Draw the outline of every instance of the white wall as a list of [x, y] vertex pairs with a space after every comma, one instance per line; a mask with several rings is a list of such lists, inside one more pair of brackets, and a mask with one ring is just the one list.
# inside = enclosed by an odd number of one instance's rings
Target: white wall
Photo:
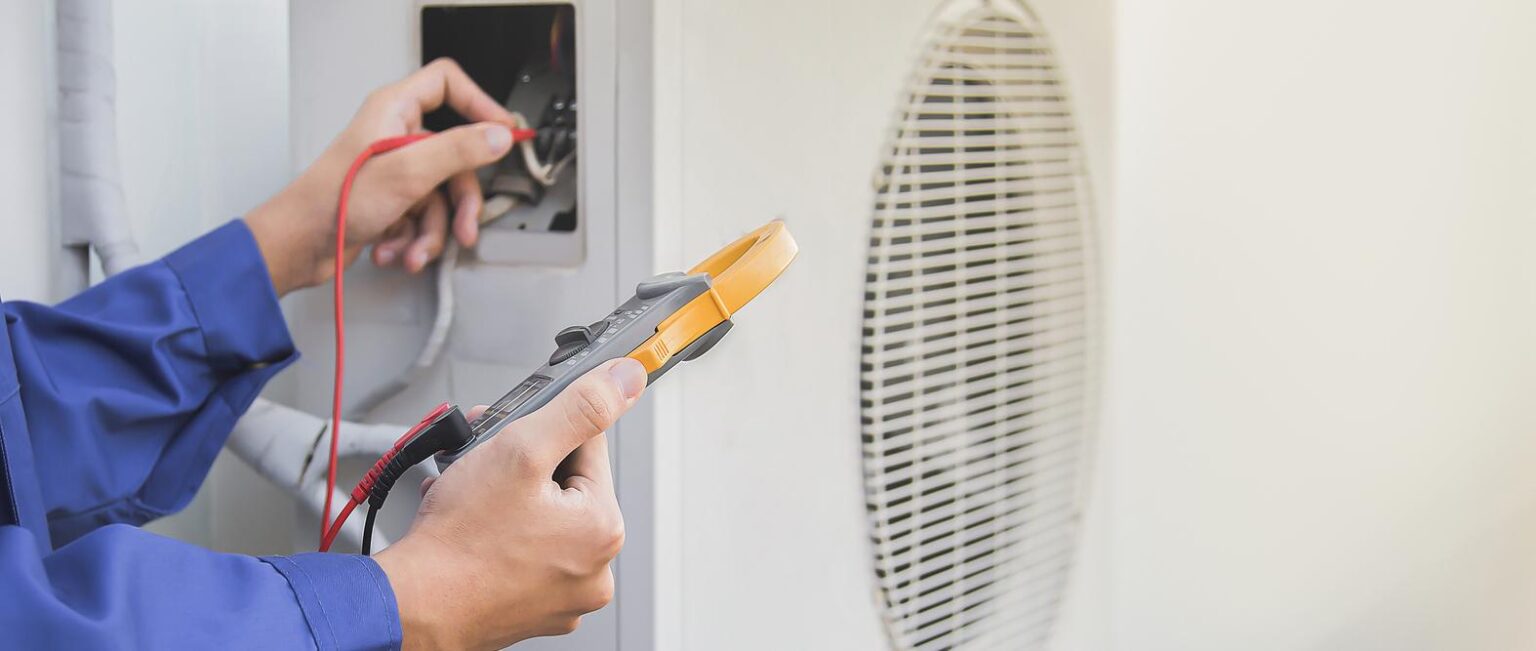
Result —
[[50, 300], [50, 254], [55, 236], [49, 217], [52, 206], [49, 184], [50, 156], [50, 104], [54, 83], [51, 76], [52, 20], [50, 5], [43, 0], [13, 0], [0, 4], [0, 79], [7, 91], [0, 93], [0, 124], [8, 125], [5, 145], [0, 147], [0, 223], [6, 231], [0, 239], [0, 296], [7, 300]]
[[[157, 257], [252, 208], [280, 189], [291, 175], [288, 156], [287, 3], [283, 0], [232, 0], [213, 4], [196, 0], [122, 0], [115, 5], [120, 150], [124, 171], [124, 189], [135, 234], [146, 258]], [[291, 521], [291, 502], [227, 453], [220, 458], [197, 500], [184, 513], [152, 525], [159, 531], [225, 550], [267, 553], [287, 551], [285, 531]]]
[[726, 3], [702, 0], [657, 3], [657, 258], [663, 268], [683, 268], [775, 216], [785, 217], [802, 250], [794, 266], [738, 316], [734, 329], [713, 353], [671, 373], [653, 397], [658, 406], [657, 449], [660, 619], [658, 649], [872, 649], [884, 639], [875, 607], [858, 446], [857, 331], [874, 172], [887, 126], [932, 1], [820, 3], [812, 0]]
[[1536, 237], [1536, 75], [1535, 4], [1521, 0], [1468, 2], [1146, 0], [1118, 3], [1118, 221], [1111, 235], [1113, 271], [1110, 426], [1114, 443], [1104, 449], [1112, 489], [1113, 647], [1122, 649], [1507, 649], [1536, 647], [1536, 410], [1536, 266], [1530, 253]]
[[128, 203], [140, 247], [149, 255], [162, 255], [190, 238], [244, 213], [281, 188], [289, 175], [287, 152], [287, 3], [279, 0], [240, 0], [210, 3], [193, 0], [137, 0], [116, 2], [115, 15], [119, 97], [119, 127]]
[[[1079, 3], [1035, 1], [1066, 58], [1081, 117], [1106, 230], [1110, 349], [1098, 510], [1091, 513], [1081, 579], [1063, 625], [1063, 649], [1499, 649], [1536, 647], [1536, 483], [1536, 413], [1527, 406], [1536, 383], [1536, 267], [1528, 254], [1536, 232], [1535, 42], [1522, 32], [1536, 21], [1536, 6], [1519, 0], [1446, 3], [1302, 0], [1282, 5], [1196, 0]], [[672, 0], [658, 4], [658, 213], [691, 226], [680, 238], [656, 243], [662, 266], [682, 265], [768, 215], [787, 214], [806, 248], [796, 272], [743, 316], [727, 356], [707, 357], [652, 396], [671, 403], [675, 436], [659, 442], [671, 493], [668, 602], [662, 640], [684, 648], [720, 648], [749, 635], [765, 646], [796, 631], [761, 629], [786, 604], [771, 597], [799, 586], [808, 616], [793, 626], [828, 631], [827, 644], [875, 636], [869, 602], [834, 600], [831, 595], [867, 594], [867, 561], [857, 539], [825, 544], [796, 532], [828, 526], [854, 537], [862, 524], [851, 437], [854, 386], [741, 385], [740, 364], [783, 365], [800, 377], [817, 377], [815, 362], [778, 357], [779, 337], [817, 338], [816, 322], [757, 325], [770, 312], [827, 315], [847, 326], [860, 262], [837, 256], [862, 235], [885, 110], [908, 63], [875, 44], [910, 43], [932, 2], [881, 3], [885, 36], [854, 29], [874, 4], [763, 3], [757, 8]], [[118, 3], [121, 126], [130, 210], [145, 253], [155, 255], [253, 206], [288, 176], [286, 1], [156, 0]], [[46, 141], [42, 130], [16, 129], [0, 156], [0, 201], [9, 235], [0, 239], [0, 291], [7, 297], [46, 297], [47, 221]], [[278, 551], [290, 539], [288, 502], [233, 462], [222, 461], [192, 514], [165, 526], [187, 538], [243, 551]], [[0, 79], [25, 92], [0, 93], [0, 119], [18, 126], [47, 120], [46, 2], [0, 2]], [[772, 132], [741, 127], [786, 121], [809, 124], [825, 155], [791, 170], [777, 164], [799, 146]], [[741, 418], [728, 395], [748, 390], [772, 408]], [[840, 114], [815, 103], [833, 93], [874, 107]], [[825, 362], [851, 375], [856, 351]], [[819, 47], [847, 58], [809, 57]]]

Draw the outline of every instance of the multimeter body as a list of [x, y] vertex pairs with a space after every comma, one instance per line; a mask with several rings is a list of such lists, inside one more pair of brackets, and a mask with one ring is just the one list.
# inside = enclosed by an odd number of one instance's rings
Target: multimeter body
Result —
[[652, 383], [678, 363], [698, 357], [714, 346], [732, 327], [731, 316], [774, 281], [798, 254], [798, 248], [783, 222], [774, 220], [721, 249], [686, 272], [660, 274], [638, 284], [634, 296], [601, 319], [590, 324], [566, 327], [554, 336], [555, 348], [546, 363], [466, 426], [463, 414], [453, 407], [432, 414], [430, 428], [446, 423], [452, 433], [468, 431], [469, 441], [436, 454], [438, 466], [442, 470], [500, 431], [505, 425], [541, 407], [585, 373], [610, 360], [625, 356], [638, 360], [645, 368]]
[[[460, 449], [439, 453], [435, 458], [440, 469], [445, 469], [510, 423], [542, 407], [578, 378], [605, 362], [630, 355], [651, 339], [666, 319], [711, 289], [713, 281], [709, 274], [672, 272], [653, 277], [637, 285], [635, 295], [603, 318], [588, 325], [574, 325], [561, 330], [554, 338], [555, 348], [545, 365], [537, 369], [514, 389], [488, 407], [469, 427], [472, 439]], [[678, 363], [696, 358], [706, 352], [730, 330], [732, 321], [725, 319], [672, 355], [664, 364], [648, 373], [648, 382], [654, 382]], [[464, 418], [456, 409], [441, 418]]]

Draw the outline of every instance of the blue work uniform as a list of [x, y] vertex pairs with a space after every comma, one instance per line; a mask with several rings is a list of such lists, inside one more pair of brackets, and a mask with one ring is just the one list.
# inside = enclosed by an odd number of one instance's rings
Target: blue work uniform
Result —
[[121, 273], [56, 306], [3, 302], [4, 326], [0, 338], [0, 648], [283, 648], [366, 649], [399, 647], [401, 634], [396, 601], [386, 576], [371, 558], [339, 554], [303, 554], [260, 558], [214, 552], [143, 531], [135, 526], [183, 508], [192, 498], [237, 420], [270, 378], [297, 358], [264, 263], [249, 229], [237, 219], [156, 262]]

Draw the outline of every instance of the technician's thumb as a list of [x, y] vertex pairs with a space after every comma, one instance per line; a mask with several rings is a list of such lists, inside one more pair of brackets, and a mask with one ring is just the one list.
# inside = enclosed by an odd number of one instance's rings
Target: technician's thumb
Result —
[[456, 174], [492, 163], [506, 155], [512, 146], [512, 133], [506, 125], [486, 122], [456, 127], [379, 157], [376, 162], [391, 182], [410, 190], [412, 196], [423, 196]]
[[537, 465], [540, 472], [551, 472], [572, 452], [588, 440], [610, 428], [622, 414], [634, 404], [645, 388], [647, 377], [645, 369], [639, 362], [626, 357], [603, 364], [579, 378], [543, 407], [511, 424], [498, 438], [505, 437], [522, 449], [519, 456]]

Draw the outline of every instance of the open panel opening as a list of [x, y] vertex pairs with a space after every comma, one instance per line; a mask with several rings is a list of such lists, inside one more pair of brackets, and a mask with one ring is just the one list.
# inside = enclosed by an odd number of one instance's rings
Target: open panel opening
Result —
[[[580, 211], [580, 176], [576, 10], [570, 3], [547, 4], [426, 6], [421, 9], [421, 57], [423, 64], [440, 57], [453, 58], [479, 86], [539, 132], [527, 153], [518, 148], [496, 165], [481, 169], [478, 174], [485, 197], [481, 241], [476, 250], [481, 260], [494, 263], [557, 266], [573, 266], [583, 262], [585, 221]], [[463, 124], [465, 120], [446, 108], [428, 115], [425, 127], [437, 131]]]

